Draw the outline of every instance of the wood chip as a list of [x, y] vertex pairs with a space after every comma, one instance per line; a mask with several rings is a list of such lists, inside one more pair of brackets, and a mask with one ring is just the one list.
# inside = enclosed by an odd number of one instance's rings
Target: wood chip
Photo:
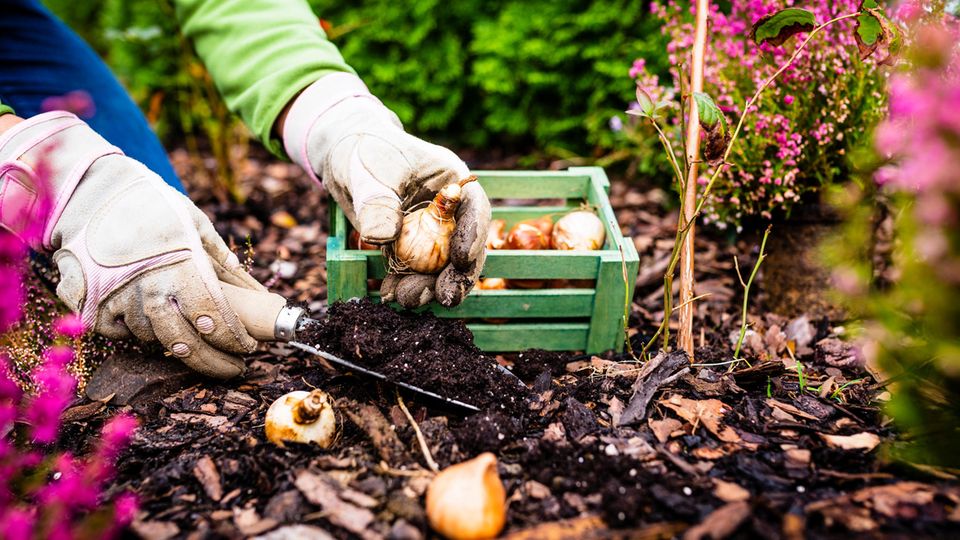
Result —
[[870, 451], [880, 444], [881, 440], [879, 436], [868, 432], [863, 432], [853, 435], [839, 435], [819, 434], [821, 438], [831, 446], [847, 450], [861, 450]]
[[323, 510], [325, 518], [332, 523], [364, 538], [370, 538], [378, 536], [367, 530], [375, 518], [374, 514], [369, 510], [343, 500], [339, 495], [334, 482], [314, 473], [307, 471], [301, 471], [296, 476], [295, 485], [308, 501], [318, 506]]
[[215, 501], [220, 501], [223, 495], [220, 475], [215, 463], [208, 455], [205, 455], [197, 460], [193, 468], [193, 474], [200, 484], [209, 498]]
[[727, 503], [743, 501], [749, 500], [751, 496], [750, 492], [736, 483], [726, 481], [721, 479], [713, 478], [714, 488], [713, 494], [719, 499]]
[[181, 532], [179, 528], [174, 522], [156, 521], [134, 521], [130, 526], [134, 533], [144, 540], [168, 540], [176, 536]]
[[743, 501], [729, 503], [715, 510], [710, 514], [699, 524], [689, 529], [683, 536], [683, 540], [702, 540], [706, 539], [717, 540], [725, 538], [735, 532], [742, 522], [750, 516], [751, 512], [750, 505]]

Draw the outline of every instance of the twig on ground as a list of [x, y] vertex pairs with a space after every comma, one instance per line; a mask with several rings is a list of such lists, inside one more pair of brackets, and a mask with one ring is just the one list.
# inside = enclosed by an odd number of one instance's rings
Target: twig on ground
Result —
[[398, 391], [397, 395], [397, 399], [399, 406], [406, 417], [411, 424], [427, 464], [431, 471], [435, 472], [439, 472], [439, 466], [434, 460], [432, 456], [427, 443], [418, 425], [406, 406]]

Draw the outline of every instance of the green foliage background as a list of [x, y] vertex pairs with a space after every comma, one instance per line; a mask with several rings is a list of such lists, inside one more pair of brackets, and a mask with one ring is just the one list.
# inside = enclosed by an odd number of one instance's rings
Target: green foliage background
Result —
[[[398, 114], [410, 131], [455, 146], [508, 147], [513, 151], [545, 153], [553, 156], [600, 155], [623, 143], [608, 127], [609, 117], [622, 112], [634, 93], [633, 82], [625, 75], [635, 57], [661, 58], [665, 42], [645, 0], [405, 0], [363, 0], [359, 1], [309, 0], [317, 15], [329, 23], [329, 35], [375, 93]], [[186, 132], [206, 129], [205, 124], [219, 104], [211, 102], [204, 73], [178, 33], [171, 0], [107, 0], [91, 3], [68, 0], [45, 0], [46, 4], [93, 45], [145, 109], [162, 137], [171, 141]]]

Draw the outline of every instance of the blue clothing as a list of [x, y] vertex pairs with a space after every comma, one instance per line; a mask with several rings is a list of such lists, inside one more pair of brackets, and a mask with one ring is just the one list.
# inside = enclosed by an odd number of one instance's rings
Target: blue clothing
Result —
[[105, 64], [83, 40], [36, 0], [0, 0], [0, 102], [13, 107], [18, 116], [27, 118], [43, 112], [43, 101], [83, 90], [93, 101], [93, 114], [83, 119], [98, 133], [129, 156], [143, 163], [172, 186], [185, 193], [183, 186], [176, 174], [163, 147], [140, 110]]

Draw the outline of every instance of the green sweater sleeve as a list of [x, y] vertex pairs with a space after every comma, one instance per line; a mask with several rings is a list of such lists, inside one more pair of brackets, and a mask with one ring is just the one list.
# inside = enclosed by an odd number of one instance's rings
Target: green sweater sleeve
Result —
[[229, 108], [237, 113], [269, 150], [280, 156], [285, 156], [282, 144], [272, 133], [273, 125], [287, 103], [303, 89], [322, 77], [333, 72], [354, 72], [345, 62], [337, 49], [325, 36], [318, 19], [305, 0], [175, 0], [176, 11], [183, 33], [191, 40]]

